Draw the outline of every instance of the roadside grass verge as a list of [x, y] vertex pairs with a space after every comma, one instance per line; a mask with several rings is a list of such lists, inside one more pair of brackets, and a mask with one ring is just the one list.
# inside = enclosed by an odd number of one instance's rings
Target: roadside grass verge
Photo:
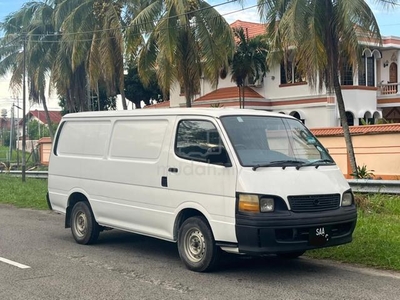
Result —
[[400, 271], [400, 196], [393, 196], [380, 194], [372, 195], [356, 195], [356, 200], [358, 207], [358, 219], [352, 243], [340, 246], [310, 251], [307, 252], [307, 256], [323, 259], [329, 259], [343, 262], [359, 264], [372, 267]]
[[7, 174], [0, 174], [0, 204], [10, 204], [22, 208], [47, 209], [46, 195], [47, 191], [47, 180], [39, 179], [26, 178], [26, 182], [23, 184], [21, 177], [14, 177]]
[[[11, 160], [9, 158], [9, 147], [4, 146], [0, 146], [0, 161], [4, 163], [5, 163], [9, 161], [13, 162], [11, 163], [17, 162], [17, 152], [14, 148], [14, 150], [12, 150], [11, 156]], [[20, 161], [22, 156], [21, 150], [18, 154], [19, 156]]]

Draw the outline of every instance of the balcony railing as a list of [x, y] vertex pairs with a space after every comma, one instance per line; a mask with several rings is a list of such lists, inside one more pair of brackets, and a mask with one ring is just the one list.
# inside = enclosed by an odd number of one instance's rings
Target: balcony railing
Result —
[[397, 94], [399, 90], [400, 83], [388, 83], [386, 84], [381, 84], [380, 87], [380, 94], [383, 95], [390, 95]]

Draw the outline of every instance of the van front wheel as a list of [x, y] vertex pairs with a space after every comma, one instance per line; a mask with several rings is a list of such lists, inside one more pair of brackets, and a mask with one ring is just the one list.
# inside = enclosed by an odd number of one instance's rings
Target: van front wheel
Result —
[[181, 259], [189, 270], [200, 272], [210, 271], [217, 265], [219, 250], [215, 243], [212, 232], [206, 220], [202, 217], [192, 217], [183, 222], [178, 234], [178, 250]]
[[87, 202], [78, 202], [73, 206], [71, 216], [71, 228], [72, 234], [76, 242], [80, 244], [91, 244], [95, 242], [99, 236], [100, 228], [94, 218], [93, 214], [89, 205]]

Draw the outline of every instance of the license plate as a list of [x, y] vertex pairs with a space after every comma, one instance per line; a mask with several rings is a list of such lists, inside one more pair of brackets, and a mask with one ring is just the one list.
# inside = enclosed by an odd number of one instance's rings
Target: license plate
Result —
[[309, 234], [309, 241], [310, 245], [317, 246], [321, 246], [328, 242], [330, 238], [330, 235], [329, 228], [325, 227], [316, 227], [318, 228], [314, 228], [310, 229]]

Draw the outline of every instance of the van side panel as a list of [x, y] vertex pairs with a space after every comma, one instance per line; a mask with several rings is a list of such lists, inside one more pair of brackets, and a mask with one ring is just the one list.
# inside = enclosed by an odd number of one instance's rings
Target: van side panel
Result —
[[[88, 195], [87, 191], [92, 189], [93, 185], [96, 185], [96, 181], [101, 180], [103, 171], [101, 166], [107, 146], [109, 137], [111, 130], [111, 122], [108, 120], [97, 120], [89, 122], [82, 120], [72, 120], [65, 123], [60, 126], [61, 130], [58, 134], [57, 143], [55, 148], [51, 156], [51, 163], [49, 167], [49, 195], [54, 210], [64, 213], [68, 205], [68, 197], [74, 192], [80, 192]], [[90, 178], [90, 181], [84, 180]]]
[[115, 121], [111, 137], [107, 156], [103, 164], [104, 173], [102, 182], [93, 193], [91, 201], [97, 220], [100, 224], [172, 240], [172, 232], [166, 224], [173, 224], [173, 210], [168, 204], [168, 189], [161, 185], [161, 177], [166, 175], [168, 152], [171, 130], [175, 117], [162, 117], [149, 119], [143, 118], [123, 119]]
[[88, 118], [67, 120], [62, 127], [55, 149], [56, 153], [52, 153], [49, 181], [49, 196], [54, 210], [65, 213], [68, 205], [68, 197], [76, 191], [86, 196], [90, 203], [97, 222], [101, 225], [107, 226], [172, 240], [174, 217], [174, 209], [166, 204], [168, 189], [161, 185], [161, 177], [166, 175], [166, 169], [171, 131], [175, 119], [174, 115], [161, 118], [132, 117], [99, 119]]

